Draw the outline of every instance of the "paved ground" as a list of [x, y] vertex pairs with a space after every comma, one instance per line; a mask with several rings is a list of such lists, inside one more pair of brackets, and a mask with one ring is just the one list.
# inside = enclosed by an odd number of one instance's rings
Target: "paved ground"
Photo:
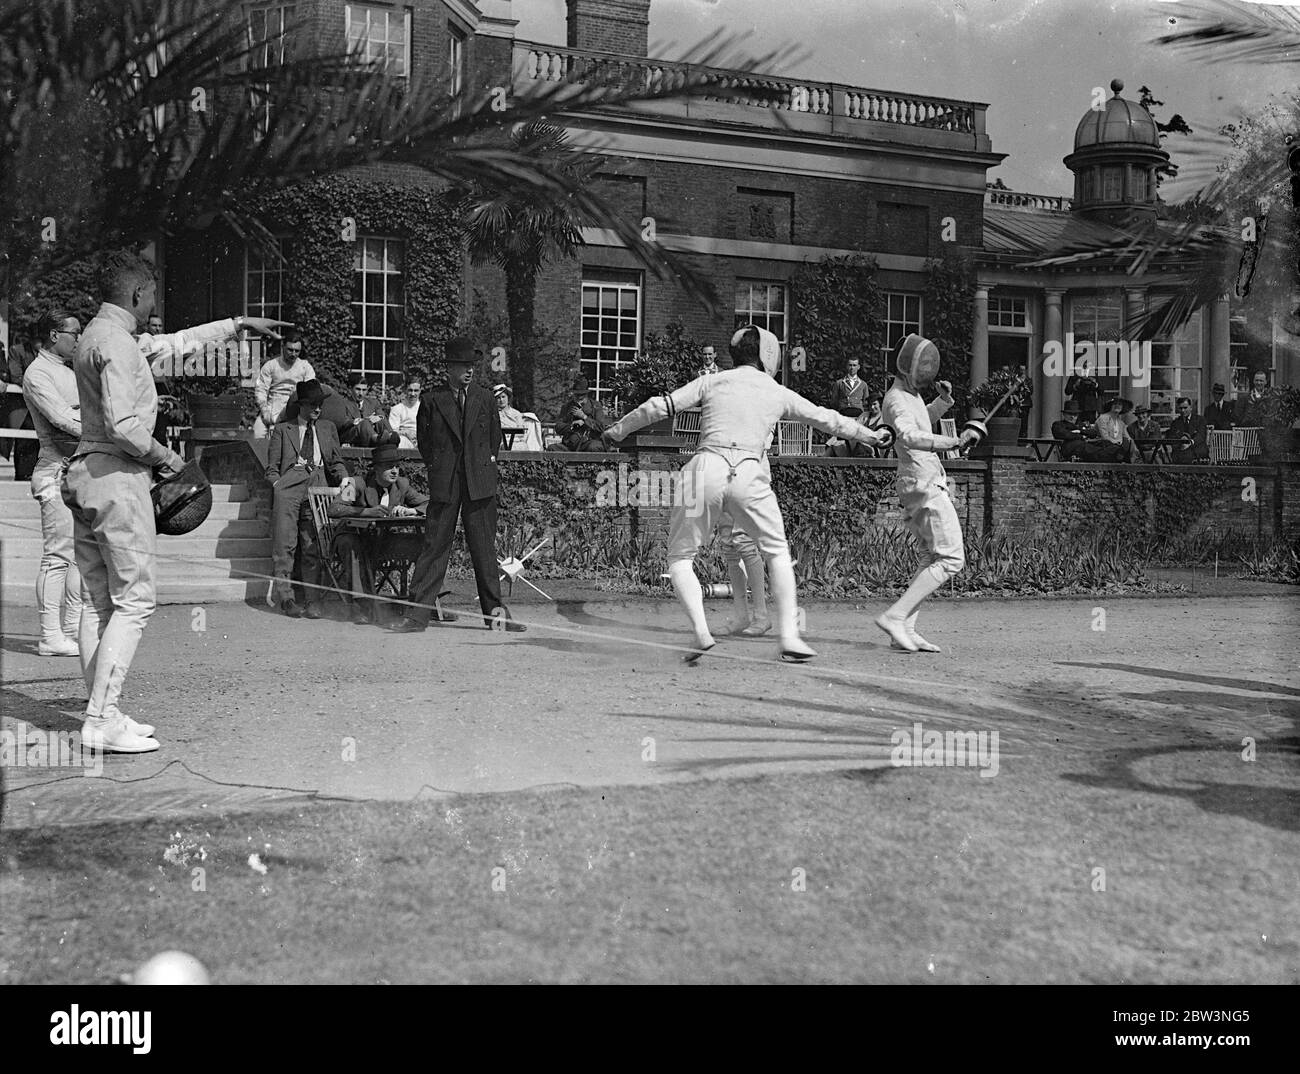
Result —
[[[246, 604], [158, 610], [128, 681], [127, 711], [158, 725], [159, 753], [107, 759], [102, 778], [86, 779], [76, 769], [8, 768], [7, 828], [247, 809], [307, 795], [389, 800], [563, 785], [649, 784], [776, 772], [891, 766], [892, 732], [920, 722], [925, 729], [999, 732], [1000, 785], [1027, 778], [1113, 789], [1140, 811], [1139, 792], [1183, 799], [1193, 821], [1225, 811], [1250, 820], [1291, 807], [1290, 835], [1300, 826], [1300, 778], [1295, 765], [1300, 683], [1294, 664], [1300, 605], [1291, 597], [940, 602], [922, 623], [947, 652], [933, 657], [892, 653], [871, 623], [871, 605], [809, 605], [808, 637], [822, 656], [803, 668], [778, 663], [770, 640], [728, 642], [693, 670], [673, 651], [685, 639], [675, 603], [594, 598], [515, 606], [529, 633], [507, 636], [460, 623], [407, 637], [330, 620], [298, 622]], [[9, 610], [3, 638], [3, 727], [74, 730], [83, 696], [73, 661], [34, 656], [34, 611]], [[1256, 740], [1259, 758], [1247, 764], [1238, 757], [1243, 737]]]

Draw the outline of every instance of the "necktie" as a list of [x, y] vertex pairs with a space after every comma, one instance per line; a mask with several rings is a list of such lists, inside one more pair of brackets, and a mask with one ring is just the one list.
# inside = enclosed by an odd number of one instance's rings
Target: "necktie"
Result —
[[457, 390], [457, 401], [459, 409], [463, 412], [465, 406], [466, 396], [465, 389], [462, 388]]
[[305, 461], [306, 470], [310, 473], [314, 469], [315, 447], [314, 422], [308, 420], [302, 442], [302, 454]]

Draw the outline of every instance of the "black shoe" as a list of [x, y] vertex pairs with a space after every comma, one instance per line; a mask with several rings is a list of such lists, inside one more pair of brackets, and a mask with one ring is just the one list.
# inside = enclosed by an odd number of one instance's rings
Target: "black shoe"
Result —
[[371, 619], [369, 615], [357, 604], [352, 607], [350, 619], [353, 624], [363, 626], [370, 625]]
[[322, 618], [322, 613], [318, 603], [314, 602], [308, 602], [305, 607], [302, 614], [306, 619], [318, 620]]
[[294, 618], [302, 618], [304, 613], [302, 608], [296, 601], [291, 598], [281, 602], [280, 606], [283, 613], [287, 616]]
[[423, 632], [427, 629], [425, 625], [408, 617], [404, 617], [398, 622], [389, 627], [389, 631], [396, 633], [412, 633]]

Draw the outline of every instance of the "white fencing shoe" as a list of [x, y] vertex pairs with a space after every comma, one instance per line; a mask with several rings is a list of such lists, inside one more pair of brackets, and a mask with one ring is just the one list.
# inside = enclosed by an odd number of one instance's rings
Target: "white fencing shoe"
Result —
[[130, 728], [125, 715], [118, 713], [109, 717], [86, 717], [82, 730], [83, 745], [94, 750], [117, 753], [143, 753], [156, 751], [160, 745], [155, 739], [134, 733]]
[[38, 646], [38, 655], [45, 657], [74, 657], [79, 656], [79, 647], [75, 641], [60, 633], [41, 640]]

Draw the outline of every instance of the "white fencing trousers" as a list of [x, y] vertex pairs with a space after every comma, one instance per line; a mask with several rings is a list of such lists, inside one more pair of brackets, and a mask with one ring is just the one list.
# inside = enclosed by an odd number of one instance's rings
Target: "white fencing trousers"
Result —
[[731, 517], [734, 527], [751, 538], [765, 557], [789, 553], [781, 511], [770, 481], [770, 473], [761, 460], [738, 451], [731, 459], [703, 450], [693, 456], [682, 469], [681, 503], [673, 508], [668, 547], [668, 562], [691, 560], [710, 537], [724, 512]]
[[933, 565], [950, 579], [965, 567], [964, 542], [960, 521], [945, 485], [931, 485], [927, 487], [899, 493], [905, 524], [921, 548], [923, 566]]

